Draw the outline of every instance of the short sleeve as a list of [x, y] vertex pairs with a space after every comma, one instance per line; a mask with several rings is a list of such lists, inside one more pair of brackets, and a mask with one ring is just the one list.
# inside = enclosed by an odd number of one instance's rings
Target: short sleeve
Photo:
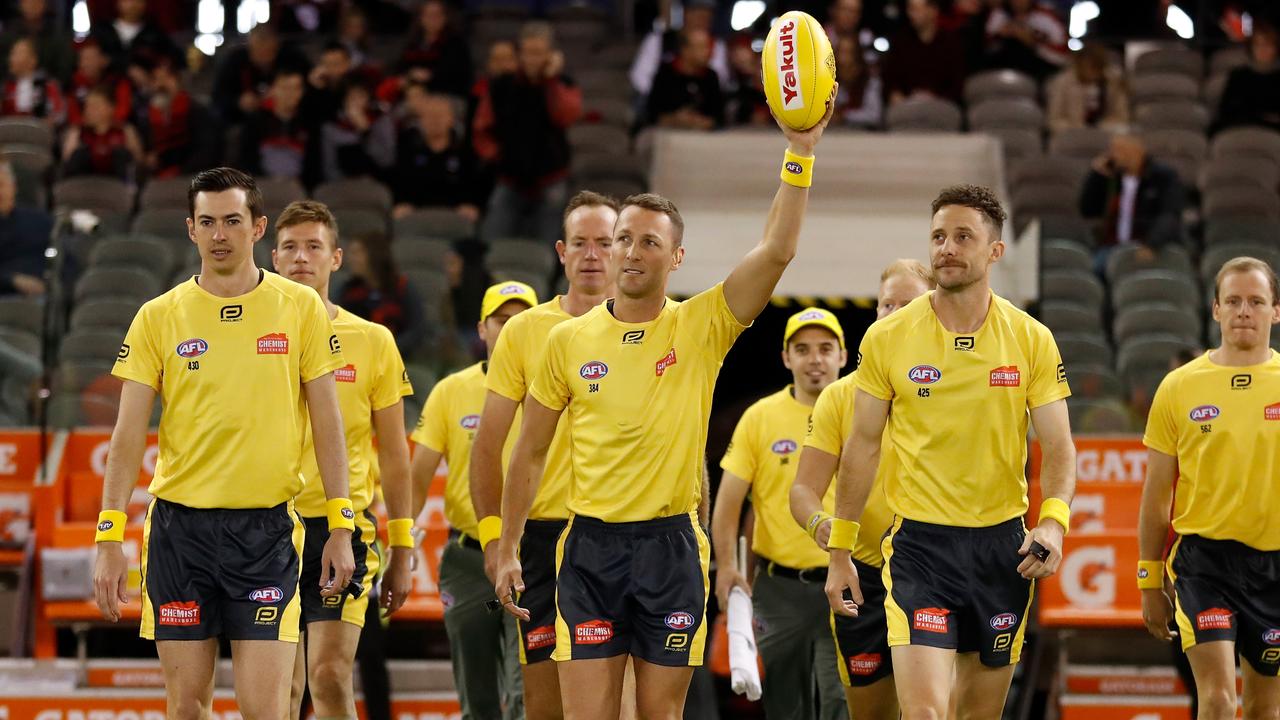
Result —
[[402, 397], [412, 395], [413, 391], [403, 362], [390, 331], [382, 326], [376, 326], [372, 336], [376, 349], [377, 372], [374, 385], [371, 389], [371, 408], [376, 411], [395, 405]]
[[883, 401], [891, 401], [895, 395], [889, 371], [890, 365], [888, 335], [883, 329], [884, 325], [873, 324], [866, 332], [859, 347], [857, 359], [857, 373], [855, 381], [857, 388]]
[[415, 428], [409, 439], [435, 452], [443, 454], [447, 452], [448, 441], [449, 410], [448, 393], [452, 383], [447, 379], [436, 384], [429, 396]]
[[753, 405], [743, 414], [734, 430], [730, 443], [720, 463], [722, 469], [740, 478], [748, 483], [752, 483], [756, 474], [757, 466], [755, 451], [759, 445], [754, 440], [756, 433], [757, 406]]
[[699, 330], [705, 330], [705, 335], [699, 334], [700, 345], [720, 361], [726, 356], [738, 337], [748, 326], [739, 322], [728, 306], [724, 293], [723, 281], [709, 289], [694, 296], [682, 304], [682, 309], [687, 308], [685, 312], [693, 312], [699, 325]]
[[548, 338], [546, 347], [535, 367], [535, 371], [529, 385], [529, 394], [538, 402], [551, 410], [562, 411], [569, 403], [570, 393], [564, 370], [564, 360], [565, 352], [570, 336], [568, 324], [561, 324], [552, 330]]
[[523, 359], [527, 356], [522, 352], [522, 341], [525, 335], [523, 331], [527, 323], [518, 321], [522, 316], [518, 315], [509, 321], [499, 336], [493, 352], [489, 359], [485, 382], [486, 389], [517, 403], [522, 402], [528, 389]]
[[810, 418], [809, 429], [804, 441], [804, 445], [837, 457], [842, 454], [844, 439], [841, 435], [841, 412], [852, 412], [852, 408], [841, 408], [841, 402], [845, 397], [846, 393], [832, 392], [830, 386], [828, 389], [819, 395]]
[[1037, 323], [1034, 325], [1032, 369], [1027, 396], [1028, 406], [1033, 409], [1066, 398], [1071, 394], [1068, 384], [1065, 368], [1055, 341], [1049, 329]]
[[306, 383], [342, 367], [345, 361], [341, 351], [341, 346], [324, 305], [318, 294], [309, 291], [298, 304], [299, 322], [302, 334], [301, 343], [300, 373], [302, 382]]
[[140, 309], [133, 320], [117, 355], [111, 374], [122, 379], [134, 381], [149, 386], [159, 392], [161, 384], [163, 361], [156, 349], [157, 345], [154, 329], [150, 321], [152, 305], [146, 305]]
[[1176, 457], [1178, 442], [1174, 408], [1175, 400], [1175, 376], [1170, 374], [1163, 379], [1158, 387], [1151, 405], [1143, 438], [1143, 444], [1150, 449]]

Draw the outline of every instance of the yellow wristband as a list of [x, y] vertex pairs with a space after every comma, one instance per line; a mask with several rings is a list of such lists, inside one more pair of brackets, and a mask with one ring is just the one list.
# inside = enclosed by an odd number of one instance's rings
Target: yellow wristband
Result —
[[327, 501], [326, 506], [329, 531], [344, 529], [352, 532], [355, 528], [354, 519], [355, 515], [351, 501], [347, 498], [335, 498]]
[[784, 155], [784, 161], [780, 176], [783, 183], [802, 188], [808, 188], [812, 185], [814, 156], [802, 156], [796, 155], [787, 150]]
[[1139, 589], [1163, 589], [1164, 585], [1164, 563], [1160, 561], [1139, 561], [1137, 571], [1137, 585]]
[[114, 510], [106, 510], [99, 513], [95, 543], [108, 542], [123, 542], [125, 526], [127, 522], [127, 516], [125, 512]]
[[827, 544], [830, 549], [842, 549], [852, 552], [855, 548], [860, 527], [859, 522], [838, 518], [834, 518], [832, 522], [831, 534]]
[[808, 520], [805, 528], [807, 533], [811, 538], [816, 540], [816, 534], [818, 530], [825, 521], [834, 519], [832, 515], [822, 510], [818, 510], [813, 513]]
[[479, 521], [478, 530], [479, 540], [483, 550], [491, 542], [498, 539], [501, 535], [502, 529], [502, 519], [498, 516], [491, 515], [483, 518]]
[[389, 545], [392, 547], [412, 548], [416, 545], [412, 534], [412, 530], [414, 523], [412, 519], [406, 518], [390, 519], [387, 524]]
[[1064, 536], [1069, 532], [1071, 515], [1070, 506], [1064, 501], [1058, 498], [1051, 497], [1045, 499], [1041, 505], [1038, 524], [1047, 519], [1051, 519], [1058, 522], [1064, 527]]

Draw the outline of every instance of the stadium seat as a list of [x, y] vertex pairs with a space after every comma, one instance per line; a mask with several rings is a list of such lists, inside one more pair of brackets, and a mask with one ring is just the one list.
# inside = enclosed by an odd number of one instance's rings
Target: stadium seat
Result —
[[1131, 101], [1135, 107], [1158, 101], [1195, 100], [1200, 97], [1200, 85], [1198, 79], [1175, 73], [1154, 73], [1134, 76], [1129, 79]]
[[1120, 401], [1110, 398], [1072, 398], [1067, 399], [1072, 432], [1086, 434], [1128, 433], [1134, 429], [1134, 422], [1127, 407]]
[[39, 299], [16, 296], [0, 298], [0, 327], [4, 327], [22, 330], [37, 334], [42, 333], [43, 321], [43, 301]]
[[981, 132], [999, 140], [1003, 155], [1003, 159], [1006, 166], [1016, 162], [1033, 161], [1043, 159], [1043, 142], [1040, 130], [1012, 128], [991, 128]]
[[448, 256], [454, 253], [452, 242], [445, 239], [424, 237], [398, 236], [391, 245], [392, 253], [396, 263], [401, 269], [416, 268], [443, 270]]
[[155, 178], [147, 182], [140, 195], [139, 204], [139, 210], [166, 209], [178, 209], [188, 211], [188, 192], [192, 178], [188, 177]]
[[647, 185], [646, 171], [639, 159], [633, 156], [601, 153], [597, 152], [574, 153], [571, 166], [571, 171], [575, 179], [580, 183], [589, 185], [591, 180], [614, 179], [623, 179]]
[[71, 312], [69, 327], [73, 330], [92, 328], [126, 331], [140, 307], [137, 302], [127, 299], [102, 298], [90, 303], [79, 304]]
[[583, 125], [579, 124], [570, 127], [567, 132], [568, 138], [574, 153], [585, 152], [600, 152], [616, 154], [626, 154], [631, 145], [629, 135], [626, 129], [612, 125], [594, 124]]
[[1105, 296], [1105, 292], [1102, 283], [1090, 272], [1066, 270], [1046, 270], [1041, 277], [1041, 297], [1046, 300], [1066, 300], [1092, 307], [1101, 307]]
[[39, 179], [43, 183], [54, 164], [55, 160], [51, 151], [41, 146], [22, 144], [6, 144], [0, 146], [0, 155], [16, 169], [26, 172], [31, 176]]
[[1123, 281], [1112, 287], [1112, 306], [1118, 312], [1129, 306], [1145, 302], [1170, 302], [1193, 312], [1198, 312], [1200, 292], [1199, 287], [1190, 274], [1160, 269], [1139, 270], [1126, 276]]
[[450, 208], [418, 208], [408, 215], [393, 220], [394, 237], [430, 237], [451, 240], [469, 238], [475, 236], [475, 224]]
[[589, 190], [622, 200], [632, 195], [647, 192], [647, 185], [634, 179], [607, 177], [605, 178], [588, 178], [587, 181], [575, 180], [574, 192]]
[[1200, 276], [1203, 283], [1210, 289], [1217, 273], [1224, 263], [1235, 257], [1246, 256], [1254, 257], [1270, 264], [1273, 268], [1280, 267], [1280, 250], [1273, 239], [1269, 244], [1243, 243], [1236, 241], [1215, 245], [1209, 245], [1201, 255]]
[[1103, 333], [1063, 333], [1055, 335], [1059, 351], [1067, 367], [1077, 364], [1088, 363], [1100, 363], [1111, 367], [1113, 360], [1113, 352], [1109, 343]]
[[283, 208], [293, 201], [301, 200], [306, 198], [306, 191], [298, 181], [292, 178], [264, 177], [255, 179], [259, 189], [263, 196], [265, 209], [268, 216], [270, 226]]
[[1265, 218], [1273, 220], [1280, 220], [1280, 196], [1276, 192], [1252, 187], [1229, 187], [1224, 189], [1212, 188], [1206, 192], [1202, 201], [1202, 209], [1204, 217], [1209, 220], [1225, 217], [1242, 218]]
[[141, 211], [134, 217], [130, 227], [132, 233], [149, 235], [162, 240], [171, 241], [175, 244], [182, 243], [190, 244], [186, 223], [188, 212], [185, 207], [180, 209], [173, 208], [149, 209]]
[[1227, 72], [1210, 76], [1203, 84], [1201, 90], [1200, 98], [1215, 117], [1220, 106], [1221, 98], [1224, 92], [1228, 77]]
[[[1198, 165], [1208, 156], [1208, 144], [1203, 134], [1195, 131], [1175, 129], [1145, 130], [1142, 137], [1150, 153], [1158, 159], [1168, 162], [1180, 157], [1194, 159]], [[1192, 176], [1190, 183], [1194, 183], [1196, 176]]]
[[1146, 103], [1136, 108], [1135, 117], [1138, 126], [1146, 131], [1170, 129], [1187, 130], [1203, 135], [1211, 122], [1211, 115], [1208, 109], [1198, 101], [1173, 100]]
[[350, 239], [369, 234], [385, 234], [388, 228], [387, 215], [380, 211], [350, 208], [337, 208], [333, 212], [338, 224], [342, 237]]
[[588, 118], [595, 116], [600, 123], [627, 129], [631, 127], [634, 121], [634, 110], [632, 102], [627, 98], [605, 97], [591, 98], [586, 101], [586, 114]]
[[971, 131], [979, 131], [995, 129], [1020, 129], [1041, 130], [1044, 125], [1044, 114], [1040, 107], [1032, 100], [1023, 98], [1013, 99], [989, 99], [970, 107], [968, 113], [968, 124]]
[[1197, 184], [1202, 193], [1209, 191], [1244, 186], [1256, 187], [1265, 190], [1276, 191], [1280, 186], [1280, 166], [1267, 157], [1227, 156], [1208, 160], [1202, 165], [1200, 177]]
[[[115, 359], [113, 354], [107, 361], [100, 358], [67, 358], [60, 361], [54, 371], [52, 379], [52, 389], [56, 392], [79, 394], [96, 382], [110, 375]], [[110, 331], [117, 339], [117, 351], [124, 336], [123, 332], [116, 334]]]
[[1069, 215], [1044, 215], [1039, 218], [1041, 229], [1041, 237], [1066, 239], [1074, 241], [1086, 247], [1093, 248], [1095, 241], [1092, 224], [1077, 214], [1073, 213]]
[[1197, 314], [1188, 312], [1187, 307], [1167, 302], [1143, 302], [1120, 307], [1112, 324], [1113, 336], [1117, 344], [1122, 347], [1126, 341], [1143, 334], [1152, 333], [1165, 333], [1182, 338], [1192, 344], [1200, 344], [1203, 327]]
[[1189, 277], [1194, 276], [1195, 270], [1187, 250], [1180, 245], [1172, 244], [1164, 246], [1154, 253], [1154, 257], [1146, 259], [1138, 246], [1131, 244], [1117, 246], [1108, 256], [1105, 271], [1108, 282], [1114, 286], [1126, 281], [1128, 275], [1145, 270], [1165, 270]]
[[42, 343], [41, 336], [37, 333], [8, 326], [0, 326], [0, 340], [6, 343], [18, 351], [35, 358], [40, 358], [42, 354]]
[[1013, 187], [1029, 184], [1049, 184], [1070, 185], [1078, 194], [1089, 170], [1089, 162], [1080, 159], [1060, 156], [1045, 156], [1018, 161], [1010, 167], [1009, 178]]
[[966, 104], [971, 107], [987, 100], [996, 99], [1011, 99], [1022, 98], [1035, 101], [1038, 95], [1038, 88], [1035, 80], [1029, 76], [1014, 70], [992, 70], [971, 75], [965, 82], [963, 93]]
[[1077, 364], [1065, 364], [1068, 380], [1068, 384], [1072, 392], [1072, 397], [1089, 398], [1099, 398], [1103, 397], [1120, 398], [1124, 396], [1124, 387], [1120, 378], [1109, 365], [1082, 363]]
[[574, 74], [573, 79], [578, 84], [582, 91], [585, 104], [590, 105], [592, 100], [598, 98], [625, 99], [629, 98], [632, 91], [629, 85], [622, 80], [617, 70], [611, 68], [593, 67], [581, 71]]
[[13, 116], [0, 118], [0, 145], [30, 145], [52, 150], [55, 142], [54, 132], [49, 124], [38, 118]]
[[557, 255], [553, 249], [532, 239], [513, 238], [515, 239], [500, 239], [490, 242], [484, 265], [492, 271], [497, 267], [514, 268], [525, 268], [534, 274], [545, 279], [549, 278], [559, 264]]
[[80, 176], [61, 180], [53, 186], [53, 200], [55, 209], [82, 209], [127, 214], [133, 210], [133, 193], [131, 188], [122, 181], [114, 178], [96, 176]]
[[326, 182], [317, 187], [313, 195], [314, 199], [325, 204], [334, 211], [341, 209], [361, 209], [384, 213], [390, 212], [393, 202], [392, 192], [385, 185], [371, 178], [363, 177]]
[[957, 132], [961, 130], [962, 116], [959, 106], [947, 100], [928, 98], [917, 98], [905, 100], [889, 108], [886, 115], [886, 127], [891, 132]]
[[1176, 335], [1157, 333], [1135, 335], [1117, 347], [1117, 367], [1121, 376], [1127, 383], [1131, 376], [1147, 372], [1167, 372], [1170, 362], [1181, 351], [1193, 351], [1198, 349], [1198, 344]]
[[1012, 204], [1015, 214], [1019, 213], [1035, 215], [1072, 215], [1078, 213], [1078, 185], [1047, 180], [1042, 182], [1020, 183], [1012, 189]]
[[1209, 67], [1210, 74], [1215, 76], [1229, 73], [1232, 69], [1249, 64], [1249, 56], [1247, 48], [1242, 45], [1233, 45], [1216, 50], [1210, 58]]
[[1102, 324], [1099, 306], [1090, 306], [1070, 301], [1046, 300], [1041, 304], [1039, 320], [1056, 333], [1067, 332], [1102, 333]]
[[152, 298], [159, 294], [161, 285], [152, 274], [136, 269], [111, 267], [113, 268], [90, 268], [76, 283], [74, 293], [75, 302], [80, 303], [97, 300], [101, 298], [127, 298], [143, 302]]
[[1280, 247], [1280, 221], [1262, 218], [1217, 218], [1205, 224], [1205, 246], [1252, 244], [1250, 245], [1270, 245]]
[[1138, 76], [1167, 73], [1180, 74], [1197, 81], [1203, 76], [1205, 63], [1199, 52], [1183, 47], [1172, 47], [1153, 50], [1138, 56], [1133, 65], [1133, 75]]
[[1055, 270], [1064, 270], [1090, 273], [1093, 268], [1093, 260], [1087, 248], [1076, 241], [1064, 239], [1045, 239], [1041, 241], [1040, 262], [1042, 271]]
[[1276, 164], [1280, 165], [1280, 132], [1258, 127], [1236, 127], [1224, 130], [1216, 134], [1210, 146], [1211, 156], [1215, 158], [1242, 156], [1251, 157], [1265, 156], [1273, 160]]
[[69, 332], [62, 340], [59, 350], [59, 358], [64, 363], [70, 361], [92, 363], [114, 360], [120, 350], [124, 334], [115, 330], [96, 328], [88, 328]]
[[1110, 142], [1110, 132], [1097, 128], [1086, 127], [1064, 129], [1054, 134], [1049, 141], [1049, 155], [1074, 158], [1088, 162], [1108, 149]]
[[494, 282], [513, 281], [525, 283], [534, 289], [539, 301], [544, 301], [549, 298], [550, 284], [548, 276], [534, 271], [526, 267], [509, 265], [497, 265], [488, 269]]
[[123, 267], [139, 269], [156, 274], [161, 278], [167, 278], [173, 270], [178, 258], [174, 246], [161, 240], [145, 236], [123, 237], [118, 236], [96, 243], [90, 253], [90, 267]]

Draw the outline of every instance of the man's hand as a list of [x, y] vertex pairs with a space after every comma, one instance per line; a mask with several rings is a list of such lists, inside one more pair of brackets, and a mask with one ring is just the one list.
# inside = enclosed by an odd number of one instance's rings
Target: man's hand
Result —
[[[831, 551], [827, 579], [824, 589], [831, 607], [836, 614], [852, 617], [858, 617], [858, 608], [864, 601], [860, 588], [859, 577], [849, 552], [842, 550]], [[844, 594], [847, 589], [852, 600], [845, 599]]]
[[121, 542], [102, 542], [97, 544], [97, 550], [94, 575], [94, 586], [95, 600], [103, 617], [114, 623], [120, 620], [120, 605], [128, 603], [127, 586], [128, 564], [123, 553]]
[[727, 611], [728, 596], [733, 587], [741, 587], [749, 597], [752, 591], [750, 586], [745, 577], [729, 562], [717, 568], [716, 593], [720, 608]]
[[495, 574], [496, 578], [494, 582], [496, 596], [501, 603], [504, 610], [521, 620], [526, 621], [530, 619], [529, 611], [516, 605], [513, 592], [523, 592], [525, 588], [522, 578], [522, 568], [518, 558], [514, 552], [504, 554], [499, 551], [499, 557]]
[[15, 273], [11, 279], [13, 286], [22, 294], [28, 296], [42, 296], [46, 291], [46, 285], [43, 280], [37, 277], [20, 273]]
[[806, 157], [812, 156], [817, 144], [833, 115], [839, 85], [837, 83], [833, 85], [830, 97], [826, 100], [826, 111], [822, 119], [813, 127], [802, 131], [794, 130], [775, 119], [789, 142], [789, 150], [795, 155]]
[[399, 547], [390, 548], [390, 563], [382, 579], [380, 605], [388, 616], [402, 607], [412, 589], [412, 569], [411, 560], [415, 553], [415, 548]]
[[351, 544], [352, 531], [343, 529], [331, 530], [322, 552], [320, 582], [321, 596], [325, 598], [339, 596], [345, 591], [354, 573], [355, 567]]
[[1111, 177], [1115, 170], [1114, 165], [1109, 153], [1104, 153], [1095, 157], [1091, 162], [1091, 169], [1101, 175], [1107, 177]]
[[1159, 589], [1145, 589], [1141, 591], [1142, 599], [1142, 611], [1144, 623], [1148, 631], [1159, 640], [1169, 641], [1176, 637], [1176, 633], [1172, 632], [1169, 627], [1174, 615], [1174, 609], [1169, 595], [1163, 587]]
[[455, 207], [455, 212], [460, 216], [465, 218], [473, 223], [478, 221], [480, 216], [480, 210], [478, 206], [469, 203], [465, 203]]
[[[1046, 578], [1054, 574], [1060, 566], [1062, 558], [1062, 540], [1065, 530], [1057, 521], [1047, 519], [1028, 532], [1018, 552], [1023, 558], [1018, 567], [1019, 574], [1026, 579], [1037, 579]], [[1049, 552], [1048, 557], [1043, 561], [1031, 554], [1030, 550], [1032, 542], [1037, 542]]]
[[483, 551], [484, 561], [484, 571], [487, 578], [492, 582], [496, 582], [499, 562], [498, 541], [491, 541], [485, 547]]

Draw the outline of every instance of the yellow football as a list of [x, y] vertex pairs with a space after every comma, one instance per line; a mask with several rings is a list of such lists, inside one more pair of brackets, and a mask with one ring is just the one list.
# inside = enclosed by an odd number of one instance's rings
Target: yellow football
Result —
[[826, 31], [816, 19], [802, 11], [790, 11], [775, 20], [765, 41], [762, 57], [762, 78], [767, 101], [775, 116], [784, 124], [796, 130], [805, 130], [817, 124], [825, 114], [826, 104], [836, 79], [836, 70], [833, 52]]

